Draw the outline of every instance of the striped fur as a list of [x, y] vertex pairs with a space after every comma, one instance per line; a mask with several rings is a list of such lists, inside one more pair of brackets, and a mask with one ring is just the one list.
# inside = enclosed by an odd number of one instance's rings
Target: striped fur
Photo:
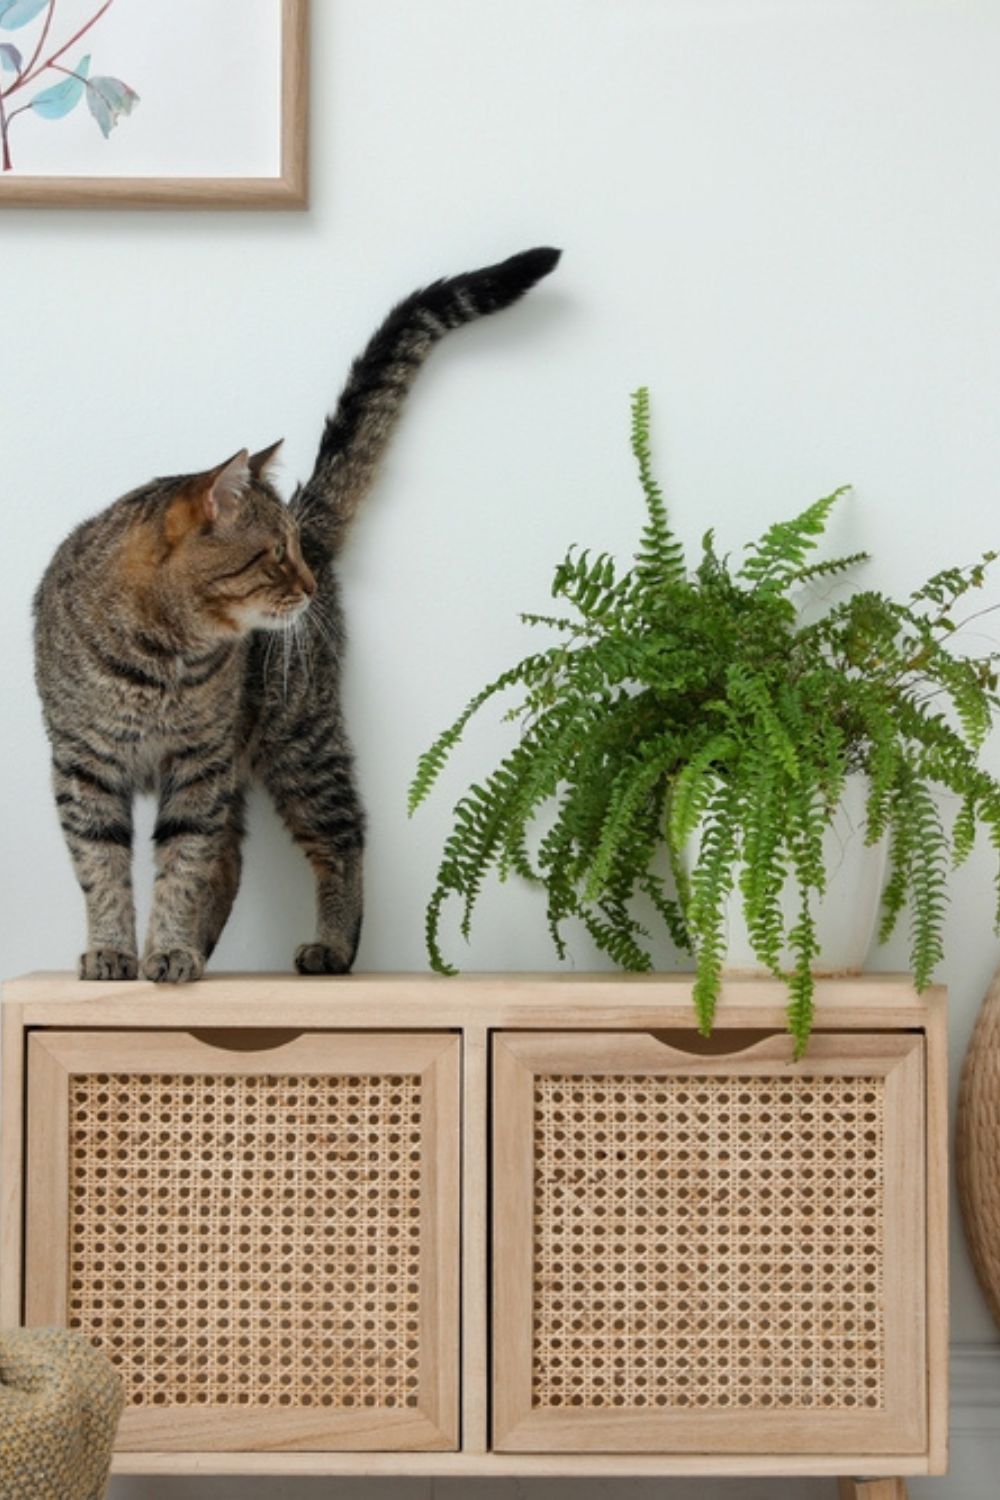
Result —
[[[267, 787], [290, 832], [309, 858], [317, 878], [317, 935], [294, 954], [300, 972], [346, 973], [354, 960], [361, 924], [364, 821], [339, 697], [344, 635], [333, 559], [365, 494], [416, 371], [445, 332], [511, 304], [556, 265], [559, 252], [539, 249], [417, 291], [393, 310], [353, 366], [336, 410], [326, 423], [313, 474], [286, 507], [267, 477], [278, 444], [251, 457], [244, 451], [207, 473], [159, 479], [120, 499], [75, 530], [58, 549], [35, 595], [36, 677], [52, 751], [56, 808], [86, 904], [88, 937], [80, 962], [81, 978], [182, 982], [199, 978], [224, 926], [239, 886], [246, 788], [255, 776]], [[137, 944], [131, 878], [132, 804], [137, 791], [155, 791], [160, 801], [154, 834], [156, 869], [153, 909], [141, 961]]]

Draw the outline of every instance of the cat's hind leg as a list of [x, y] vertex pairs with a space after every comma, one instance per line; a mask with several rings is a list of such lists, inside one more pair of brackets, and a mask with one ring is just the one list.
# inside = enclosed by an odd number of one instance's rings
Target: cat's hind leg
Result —
[[242, 869], [242, 845], [245, 834], [245, 789], [241, 786], [236, 789], [229, 807], [225, 834], [214, 870], [210, 876], [206, 896], [202, 945], [206, 960], [211, 956], [228, 919], [239, 888]]
[[360, 845], [355, 849], [338, 853], [331, 851], [319, 857], [310, 856], [317, 879], [317, 936], [315, 941], [300, 944], [295, 951], [294, 961], [297, 972], [305, 974], [342, 974], [351, 971], [359, 943], [363, 910], [362, 849]]
[[289, 733], [279, 750], [260, 764], [259, 772], [285, 824], [313, 866], [317, 884], [317, 927], [315, 941], [300, 944], [295, 953], [295, 968], [303, 974], [339, 974], [349, 972], [356, 954], [362, 922], [364, 817], [354, 783], [351, 754], [337, 735], [331, 736], [327, 726], [321, 738], [340, 742], [340, 748], [311, 748], [311, 737]]

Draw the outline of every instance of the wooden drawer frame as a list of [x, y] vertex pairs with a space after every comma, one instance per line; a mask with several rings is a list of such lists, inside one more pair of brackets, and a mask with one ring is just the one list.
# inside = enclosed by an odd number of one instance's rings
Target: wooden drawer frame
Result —
[[[412, 1217], [413, 1240], [420, 1245], [419, 1304], [413, 1302], [414, 1345], [419, 1351], [415, 1405], [372, 1408], [359, 1405], [331, 1410], [313, 1404], [286, 1411], [272, 1406], [126, 1406], [119, 1426], [118, 1447], [122, 1452], [200, 1448], [396, 1450], [457, 1449], [458, 1438], [459, 1037], [449, 1034], [317, 1033], [264, 1049], [229, 1051], [182, 1032], [95, 1032], [49, 1031], [29, 1036], [28, 1180], [49, 1185], [44, 1193], [27, 1195], [25, 1254], [32, 1273], [25, 1286], [25, 1321], [30, 1327], [66, 1323], [70, 1264], [71, 1133], [68, 1102], [74, 1079], [164, 1080], [176, 1100], [184, 1077], [234, 1080], [316, 1075], [368, 1079], [397, 1074], [416, 1078], [420, 1089], [419, 1166], [419, 1207]], [[200, 1240], [212, 1260], [226, 1255], [229, 1224], [210, 1224]], [[152, 1264], [139, 1282], [145, 1320], [153, 1320], [155, 1273]], [[100, 1298], [105, 1313], [114, 1299], [112, 1256], [97, 1261], [109, 1286]], [[243, 1210], [255, 1227], [252, 1243], [262, 1244], [259, 1203]], [[125, 1264], [119, 1278], [125, 1297], [135, 1296], [134, 1278]], [[236, 1309], [239, 1289], [235, 1264], [225, 1303]], [[185, 1281], [184, 1307], [196, 1303], [196, 1276]], [[371, 1286], [385, 1299], [386, 1274], [376, 1270]], [[379, 1235], [393, 1232], [383, 1207], [376, 1225]], [[178, 1255], [191, 1250], [171, 1236], [163, 1241]], [[259, 1189], [271, 1167], [252, 1169]], [[271, 1312], [265, 1326], [273, 1333], [281, 1319]], [[173, 1182], [175, 1201], [178, 1185], [192, 1198], [198, 1189]], [[291, 1240], [293, 1255], [305, 1253], [300, 1238]], [[198, 1167], [185, 1169], [185, 1178], [197, 1183]], [[401, 1288], [388, 1299], [391, 1307], [401, 1300]], [[401, 1171], [400, 1153], [394, 1153], [393, 1169]], [[99, 1190], [92, 1162], [88, 1180]], [[258, 1286], [247, 1286], [250, 1301], [259, 1293]], [[379, 1108], [380, 1131], [389, 1111]], [[363, 1105], [350, 1118], [365, 1119]]]
[[[924, 1254], [924, 1145], [919, 1133], [923, 1118], [923, 1038], [902, 1034], [815, 1036], [804, 1061], [793, 1062], [791, 1038], [774, 1035], [722, 1056], [693, 1056], [646, 1034], [502, 1033], [494, 1042], [494, 1105], [497, 1160], [494, 1183], [494, 1316], [505, 1335], [494, 1343], [494, 1442], [499, 1451], [551, 1451], [807, 1453], [830, 1451], [922, 1453], [926, 1446], [926, 1372], [923, 1361], [926, 1298]], [[762, 1408], [687, 1410], [558, 1407], [543, 1411], [533, 1404], [534, 1292], [538, 1279], [534, 1264], [535, 1080], [567, 1080], [560, 1096], [568, 1097], [575, 1079], [629, 1077], [679, 1079], [759, 1079], [776, 1085], [839, 1081], [864, 1076], [880, 1078], [884, 1097], [882, 1256], [891, 1273], [884, 1288], [884, 1400], [877, 1411]], [[601, 1139], [613, 1140], [614, 1123], [600, 1127]], [[559, 1178], [570, 1182], [573, 1169], [562, 1168]], [[579, 1229], [561, 1224], [560, 1238]]]
[[[818, 982], [817, 1038], [828, 1033], [906, 1033], [923, 1040], [927, 1227], [925, 1273], [929, 1296], [925, 1328], [926, 1427], [917, 1452], [850, 1452], [838, 1441], [836, 1451], [749, 1453], [731, 1451], [607, 1452], [503, 1452], [492, 1446], [490, 1293], [492, 1217], [488, 1201], [490, 1054], [501, 1032], [685, 1033], [684, 1047], [699, 1045], [692, 1035], [691, 976], [575, 976], [483, 975], [452, 980], [402, 975], [304, 979], [272, 975], [215, 976], [194, 986], [166, 991], [147, 983], [83, 984], [63, 974], [37, 974], [6, 984], [3, 1007], [3, 1168], [0, 1183], [0, 1323], [18, 1325], [23, 1314], [25, 1174], [24, 1100], [29, 1037], [41, 1031], [87, 1032], [99, 1051], [102, 1032], [246, 1030], [292, 1032], [454, 1032], [461, 1041], [461, 1248], [460, 1451], [450, 1452], [215, 1451], [154, 1448], [116, 1453], [115, 1472], [162, 1473], [606, 1475], [737, 1474], [907, 1475], [944, 1472], [947, 1461], [947, 1230], [946, 1015], [944, 991], [935, 988], [918, 997], [907, 979], [889, 975]], [[738, 1032], [783, 1030], [785, 994], [780, 982], [747, 979], [726, 983], [717, 1021], [716, 1048], [724, 1051]]]

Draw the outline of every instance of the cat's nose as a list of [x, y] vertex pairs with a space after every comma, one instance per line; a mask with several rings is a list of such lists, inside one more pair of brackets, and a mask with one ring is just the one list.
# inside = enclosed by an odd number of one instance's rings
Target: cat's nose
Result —
[[315, 595], [317, 587], [316, 581], [314, 576], [308, 568], [303, 568], [300, 575], [300, 587], [307, 598], [311, 598]]

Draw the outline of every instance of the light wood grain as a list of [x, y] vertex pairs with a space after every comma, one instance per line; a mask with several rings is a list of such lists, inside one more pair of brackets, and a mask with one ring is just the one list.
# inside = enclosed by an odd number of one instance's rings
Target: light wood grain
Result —
[[277, 206], [292, 208], [306, 208], [308, 203], [310, 69], [309, 64], [309, 0], [282, 0], [281, 147], [281, 185], [284, 195]]
[[484, 1454], [488, 1451], [489, 1351], [489, 1324], [490, 1293], [488, 1277], [489, 1240], [488, 1187], [489, 1174], [487, 1101], [489, 1092], [488, 1067], [488, 1033], [482, 1026], [472, 1025], [464, 1033], [462, 1157], [463, 1161], [462, 1212], [462, 1451], [470, 1455]]
[[[436, 1053], [421, 1069], [425, 1133], [422, 1172], [422, 1216], [420, 1386], [422, 1411], [437, 1430], [437, 1440], [420, 1446], [457, 1448], [459, 1444], [460, 1300], [461, 1039], [455, 1036], [435, 1039]], [[402, 1039], [408, 1053], [413, 1038]]]
[[660, 1478], [694, 1476], [747, 1477], [838, 1477], [846, 1468], [870, 1475], [917, 1475], [927, 1473], [926, 1460], [909, 1455], [877, 1457], [852, 1454], [832, 1455], [644, 1455], [568, 1454], [539, 1455], [492, 1453], [480, 1456], [461, 1453], [324, 1453], [152, 1452], [143, 1454], [116, 1454], [112, 1468], [114, 1474], [181, 1474], [205, 1476], [229, 1474], [272, 1476], [401, 1476], [561, 1478], [628, 1477]]
[[[524, 1033], [498, 1036], [494, 1044], [494, 1446], [505, 1452], [834, 1452], [840, 1450], [920, 1453], [926, 1446], [923, 1038], [911, 1035], [815, 1036], [808, 1057], [793, 1063], [791, 1038], [769, 1037], [734, 1056], [689, 1057], [647, 1035]], [[777, 1079], [883, 1076], [885, 1080], [884, 1204], [884, 1324], [885, 1376], [883, 1404], [878, 1409], [702, 1408], [693, 1411], [643, 1407], [538, 1406], [533, 1402], [532, 1379], [536, 1234], [534, 1224], [534, 1076], [628, 1075], [773, 1076]]]
[[232, 1449], [258, 1458], [270, 1452], [288, 1456], [296, 1449], [321, 1452], [340, 1449], [366, 1455], [393, 1450], [405, 1452], [449, 1450], [454, 1446], [450, 1438], [423, 1409], [399, 1410], [339, 1410], [246, 1408], [201, 1410], [182, 1407], [157, 1410], [125, 1408], [119, 1425], [116, 1453], [154, 1451]]
[[31, 1324], [66, 1324], [69, 1271], [69, 1083], [76, 1074], [249, 1076], [419, 1074], [421, 1086], [420, 1373], [417, 1408], [296, 1409], [232, 1405], [216, 1408], [127, 1406], [120, 1423], [118, 1447], [135, 1451], [222, 1447], [250, 1451], [342, 1447], [354, 1450], [455, 1448], [458, 1440], [459, 1308], [460, 1037], [440, 1034], [333, 1033], [303, 1037], [271, 1049], [230, 1051], [177, 1032], [52, 1032], [32, 1035], [29, 1046], [27, 1291], [25, 1320]]
[[[622, 1004], [641, 995], [668, 996], [676, 1003], [691, 996], [695, 978], [692, 972], [625, 974], [618, 972], [548, 972], [520, 971], [465, 973], [452, 977], [425, 972], [352, 973], [344, 976], [304, 976], [275, 971], [210, 973], [194, 986], [166, 987], [144, 980], [106, 982], [81, 980], [66, 970], [39, 970], [5, 981], [4, 992], [15, 1003], [45, 1000], [58, 1002], [139, 997], [180, 1000], [189, 992], [217, 1000], [242, 1001], [255, 994], [274, 1003], [312, 992], [313, 998], [329, 1000], [341, 992], [353, 992], [356, 999], [395, 992], [430, 1000], [450, 992], [463, 995], [467, 1002], [485, 1005], [497, 997], [533, 1003], [555, 1003], [559, 991], [567, 1004], [600, 1002]], [[908, 975], [900, 973], [881, 973], [817, 981], [817, 1005], [861, 1012], [870, 1007], [915, 1011], [924, 1017], [945, 992], [934, 985], [918, 996]], [[724, 979], [719, 1004], [723, 1011], [735, 1005], [764, 1006], [788, 1001], [784, 982], [769, 977]]]
[[282, 12], [280, 131], [280, 173], [277, 177], [219, 178], [32, 176], [4, 175], [0, 180], [0, 207], [171, 209], [175, 208], [254, 209], [300, 209], [308, 206], [308, 109], [309, 83], [308, 0], [281, 0]]
[[890, 1034], [847, 1038], [830, 1034], [814, 1035], [807, 1054], [797, 1062], [794, 1058], [794, 1039], [788, 1035], [770, 1036], [743, 1047], [735, 1054], [702, 1055], [685, 1053], [653, 1036], [638, 1032], [634, 1034], [617, 1033], [604, 1037], [563, 1032], [526, 1032], [519, 1036], [504, 1034], [501, 1045], [533, 1072], [551, 1075], [599, 1075], [609, 1072], [717, 1076], [833, 1077], [852, 1076], [861, 1072], [887, 1075], [918, 1046], [911, 1036]]
[[927, 1304], [926, 1271], [927, 1240], [924, 1053], [925, 1045], [921, 1038], [899, 1038], [908, 1048], [886, 1077], [883, 1158], [884, 1190], [884, 1234], [885, 1414], [896, 1450], [903, 1451], [927, 1447]]
[[68, 1069], [43, 1036], [32, 1036], [29, 1041], [28, 1070], [26, 1235], [25, 1258], [25, 1322], [28, 1327], [67, 1324], [69, 1188]]
[[492, 1143], [493, 1251], [493, 1445], [499, 1449], [510, 1446], [507, 1440], [531, 1415], [532, 1320], [534, 1279], [534, 1201], [533, 1071], [522, 1053], [511, 1044], [516, 1038], [498, 1037], [493, 1045], [493, 1118]]
[[[159, 1411], [160, 1432], [128, 1433], [115, 1473], [520, 1476], [763, 1475], [898, 1476], [943, 1471], [947, 1437], [947, 1345], [946, 1265], [946, 1021], [943, 989], [916, 995], [908, 978], [892, 974], [820, 981], [817, 1034], [803, 1063], [793, 1065], [784, 1029], [786, 996], [780, 981], [741, 979], [726, 982], [715, 1038], [707, 1045], [692, 1032], [691, 976], [493, 974], [454, 978], [400, 974], [308, 979], [277, 974], [213, 976], [194, 986], [166, 989], [145, 983], [87, 985], [64, 973], [39, 973], [6, 984], [3, 1003], [4, 1072], [0, 1256], [0, 1310], [11, 1323], [19, 1319], [23, 1057], [28, 1028], [43, 1028], [32, 1040], [49, 1048], [50, 1069], [107, 1068], [245, 1074], [316, 1069], [317, 1048], [342, 1047], [348, 1032], [357, 1051], [347, 1068], [377, 1065], [435, 1071], [429, 1087], [438, 1146], [449, 1140], [454, 1152], [428, 1164], [424, 1207], [439, 1237], [432, 1274], [444, 1343], [455, 1355], [461, 1297], [461, 1433], [464, 1451], [456, 1453], [457, 1370], [423, 1364], [421, 1404], [397, 1435], [412, 1451], [383, 1451], [384, 1414], [351, 1414], [325, 1451], [314, 1413], [296, 1412], [279, 1437], [256, 1425], [199, 1430], [186, 1411]], [[619, 1038], [635, 1069], [715, 1074], [853, 1070], [843, 1057], [868, 1047], [868, 1070], [886, 1076], [892, 1118], [915, 1112], [913, 1130], [890, 1127], [887, 1149], [895, 1179], [889, 1214], [914, 1232], [893, 1243], [904, 1267], [889, 1295], [888, 1324], [902, 1329], [898, 1349], [910, 1353], [926, 1392], [910, 1400], [915, 1446], [858, 1435], [822, 1413], [823, 1442], [796, 1444], [785, 1411], [741, 1446], [705, 1417], [732, 1424], [732, 1413], [699, 1412], [692, 1451], [656, 1451], [623, 1421], [616, 1436], [637, 1451], [596, 1451], [572, 1432], [574, 1413], [560, 1438], [580, 1451], [552, 1451], [551, 1431], [531, 1436], [538, 1412], [522, 1422], [525, 1451], [487, 1452], [489, 1357], [487, 1261], [492, 1226], [497, 1296], [505, 1263], [521, 1267], [521, 1300], [531, 1301], [531, 1133], [503, 1104], [499, 1080], [508, 1068], [507, 1092], [530, 1097], [533, 1067], [558, 1068], [559, 1052], [577, 1068], [607, 1069], [609, 1039]], [[496, 1181], [516, 1170], [530, 1189], [512, 1215], [498, 1187], [491, 1227], [488, 1212], [487, 1059], [491, 1033], [499, 1081], [494, 1106]], [[49, 1142], [31, 1162], [30, 1180], [52, 1182], [67, 1199], [51, 1143], [67, 1132], [48, 1102], [63, 1087], [52, 1075], [37, 1099], [37, 1119], [45, 1118]], [[502, 1304], [495, 1310], [493, 1355], [499, 1374], [510, 1323]], [[58, 1244], [66, 1235], [49, 1207], [36, 1230]], [[498, 1377], [495, 1414], [497, 1432], [513, 1419]], [[508, 1348], [531, 1351], [523, 1320]], [[523, 1413], [526, 1385], [509, 1387]], [[905, 1328], [906, 1284], [916, 1293]], [[906, 1388], [905, 1378], [889, 1385], [897, 1403]], [[464, 1055], [460, 1088], [457, 1071], [460, 1038]], [[918, 1058], [926, 1035], [924, 1080]]]
[[948, 1014], [945, 994], [939, 993], [931, 1001], [926, 1032], [926, 1059], [927, 1245], [927, 1352], [930, 1473], [945, 1474], [948, 1468], [949, 1373], [949, 1177], [948, 1122]]
[[[414, 1026], [461, 1029], [472, 1023], [489, 1029], [596, 1030], [693, 1030], [692, 974], [653, 975], [469, 975], [451, 978], [423, 974], [353, 975], [336, 978], [310, 978], [280, 974], [214, 975], [194, 985], [167, 989], [145, 981], [121, 983], [83, 982], [65, 973], [31, 974], [4, 984], [5, 1001], [23, 1005], [25, 1025], [119, 1028], [160, 1026], [190, 1029], [233, 1026], [404, 1030]], [[817, 984], [817, 1029], [866, 1030], [922, 1028], [940, 989], [918, 997], [904, 976], [875, 975], [851, 980], [826, 980]], [[786, 1030], [787, 993], [781, 982], [767, 979], [724, 982], [716, 1023], [717, 1033], [731, 1029]]]
[[375, 1031], [360, 1034], [336, 1032], [299, 1036], [276, 1047], [257, 1050], [233, 1050], [208, 1044], [185, 1032], [152, 1030], [117, 1033], [50, 1031], [33, 1038], [51, 1056], [57, 1058], [67, 1075], [110, 1071], [156, 1075], [195, 1072], [208, 1075], [298, 1074], [319, 1069], [332, 1076], [371, 1072], [425, 1073], [445, 1052], [458, 1051], [458, 1039], [436, 1033], [414, 1032], [403, 1036]]
[[3, 1007], [0, 1035], [0, 1060], [2, 1064], [2, 1081], [0, 1134], [0, 1327], [15, 1327], [21, 1324], [22, 1304], [21, 1269], [22, 1261], [24, 1060], [24, 1037], [20, 1007], [14, 1003]]

